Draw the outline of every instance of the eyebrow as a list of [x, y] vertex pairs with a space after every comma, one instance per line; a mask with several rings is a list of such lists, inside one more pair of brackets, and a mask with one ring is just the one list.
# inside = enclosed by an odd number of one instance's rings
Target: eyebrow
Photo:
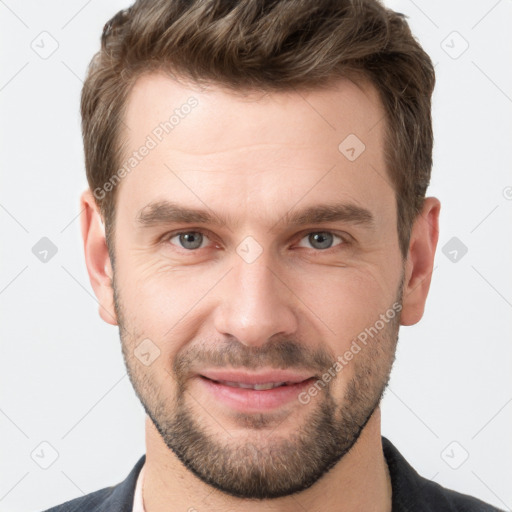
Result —
[[[272, 227], [281, 224], [297, 226], [341, 221], [373, 228], [376, 223], [373, 214], [367, 209], [352, 203], [335, 203], [329, 204], [314, 205], [296, 211], [290, 210], [279, 219]], [[193, 224], [208, 224], [216, 226], [221, 226], [237, 224], [229, 219], [218, 215], [212, 211], [185, 207], [177, 203], [165, 200], [148, 203], [139, 211], [136, 218], [137, 224], [143, 227], [151, 227], [157, 225], [176, 223]]]

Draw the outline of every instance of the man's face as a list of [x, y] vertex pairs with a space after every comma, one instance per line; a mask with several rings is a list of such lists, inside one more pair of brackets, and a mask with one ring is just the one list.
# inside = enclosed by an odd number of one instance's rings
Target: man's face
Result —
[[[167, 446], [199, 478], [222, 491], [243, 498], [273, 498], [308, 488], [346, 454], [378, 405], [389, 378], [397, 341], [403, 265], [398, 243], [395, 196], [385, 169], [383, 145], [384, 113], [373, 87], [360, 88], [346, 79], [325, 91], [261, 94], [243, 98], [214, 87], [204, 90], [189, 88], [161, 75], [147, 75], [138, 81], [127, 103], [124, 134], [126, 159], [144, 145], [150, 148], [118, 186], [115, 235], [115, 303], [125, 360], [134, 389]], [[167, 134], [160, 126], [177, 110]], [[200, 210], [203, 217], [180, 213], [179, 209]], [[272, 389], [254, 389], [281, 382], [288, 384]]]

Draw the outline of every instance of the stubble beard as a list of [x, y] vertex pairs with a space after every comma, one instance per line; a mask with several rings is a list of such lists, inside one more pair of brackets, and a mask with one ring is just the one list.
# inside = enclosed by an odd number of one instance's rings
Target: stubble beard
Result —
[[[309, 488], [342, 459], [354, 445], [379, 404], [388, 384], [398, 340], [399, 313], [356, 354], [350, 364], [354, 366], [352, 375], [345, 385], [343, 399], [337, 401], [333, 395], [333, 387], [344, 374], [343, 370], [323, 388], [308, 405], [298, 403], [291, 410], [291, 414], [299, 407], [308, 407], [308, 412], [301, 415], [302, 420], [294, 432], [285, 436], [280, 433], [280, 425], [271, 414], [237, 414], [237, 425], [246, 427], [247, 435], [242, 435], [230, 436], [211, 417], [212, 412], [204, 410], [190, 394], [186, 374], [186, 357], [174, 362], [169, 378], [174, 377], [177, 385], [174, 396], [164, 396], [150, 371], [133, 356], [133, 350], [139, 338], [126, 322], [126, 317], [113, 279], [114, 299], [120, 332], [123, 355], [130, 380], [139, 399], [165, 444], [176, 456], [184, 466], [205, 483], [222, 492], [238, 498], [263, 500], [288, 496]], [[253, 347], [247, 347], [237, 342], [236, 351], [222, 352], [231, 365], [241, 366], [255, 359], [251, 357]], [[273, 345], [272, 352], [283, 360], [290, 360], [290, 353], [300, 354], [301, 346], [294, 342], [286, 341]], [[255, 354], [263, 361], [270, 361], [264, 347]], [[396, 303], [401, 304], [401, 284]], [[327, 355], [324, 351], [321, 358], [325, 363]], [[278, 421], [288, 425], [286, 417]], [[236, 355], [243, 351], [244, 355], [237, 359]], [[219, 417], [219, 423], [226, 423]]]

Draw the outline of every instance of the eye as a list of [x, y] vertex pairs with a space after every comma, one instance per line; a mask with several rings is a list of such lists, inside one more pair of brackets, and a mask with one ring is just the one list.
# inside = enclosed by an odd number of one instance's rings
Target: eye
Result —
[[[336, 239], [337, 239], [342, 243], [334, 245], [340, 245], [346, 242], [339, 236], [327, 231], [320, 231], [318, 232], [311, 232], [306, 236], [301, 239], [306, 241], [315, 249], [322, 250], [326, 250], [331, 248]], [[301, 240], [300, 246], [304, 247]]]
[[[206, 247], [210, 239], [203, 233], [199, 231], [183, 231], [170, 234], [163, 240], [177, 247], [191, 252]], [[298, 245], [302, 247], [312, 248], [319, 251], [324, 251], [336, 246], [348, 243], [340, 236], [328, 231], [318, 231], [309, 233], [303, 237]], [[311, 245], [304, 245], [306, 243]]]
[[[207, 236], [200, 232], [192, 231], [187, 232], [182, 232], [176, 233], [168, 237], [167, 240], [171, 243], [189, 251], [193, 251], [199, 249], [203, 247], [203, 242], [209, 240]], [[173, 242], [174, 239], [178, 239], [176, 243]]]

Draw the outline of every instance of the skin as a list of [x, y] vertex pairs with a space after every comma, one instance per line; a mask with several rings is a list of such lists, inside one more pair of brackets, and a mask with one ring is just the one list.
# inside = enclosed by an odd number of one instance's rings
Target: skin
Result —
[[[103, 321], [120, 326], [123, 354], [133, 386], [146, 409], [146, 458], [143, 495], [146, 512], [178, 510], [294, 511], [298, 509], [332, 511], [391, 511], [391, 481], [382, 451], [379, 401], [385, 388], [394, 358], [399, 325], [413, 325], [421, 319], [429, 288], [438, 236], [439, 200], [429, 196], [413, 226], [407, 258], [403, 261], [398, 242], [395, 196], [383, 160], [384, 113], [374, 87], [343, 80], [321, 91], [236, 95], [213, 85], [202, 89], [155, 73], [140, 78], [129, 97], [125, 119], [126, 155], [140, 147], [155, 128], [192, 95], [199, 103], [120, 183], [117, 190], [114, 269], [110, 260], [101, 217], [91, 191], [82, 193], [82, 229], [87, 267]], [[212, 398], [195, 374], [214, 361], [249, 368], [310, 368], [317, 375], [316, 363], [333, 361], [349, 349], [352, 341], [398, 301], [402, 310], [306, 405], [294, 400], [267, 414], [238, 414]], [[167, 223], [141, 227], [136, 218], [147, 204], [166, 199], [191, 208], [205, 209], [229, 220], [226, 225]], [[343, 220], [296, 226], [283, 222], [284, 215], [306, 206], [346, 202], [371, 211], [373, 226]], [[307, 484], [283, 466], [259, 487], [270, 492], [272, 485], [282, 485], [275, 495], [249, 500], [242, 492], [263, 464], [271, 472], [271, 462], [301, 462], [308, 468], [318, 459], [311, 454], [312, 445], [333, 459], [332, 467], [311, 474]], [[338, 149], [339, 144], [352, 132], [366, 145], [365, 151], [352, 163]], [[185, 446], [193, 433], [203, 442], [200, 453], [191, 452], [188, 466], [173, 451], [181, 440]], [[146, 338], [161, 352], [148, 367], [135, 357], [136, 347]], [[236, 251], [247, 235], [254, 238], [263, 252], [249, 264]], [[200, 249], [187, 250], [175, 232], [201, 232], [205, 235]], [[334, 233], [330, 249], [319, 249], [307, 235], [322, 232]], [[295, 348], [299, 357], [294, 362], [284, 351], [286, 342]], [[293, 480], [297, 486], [294, 495], [285, 491], [286, 484]], [[238, 496], [227, 488], [240, 484]]]

